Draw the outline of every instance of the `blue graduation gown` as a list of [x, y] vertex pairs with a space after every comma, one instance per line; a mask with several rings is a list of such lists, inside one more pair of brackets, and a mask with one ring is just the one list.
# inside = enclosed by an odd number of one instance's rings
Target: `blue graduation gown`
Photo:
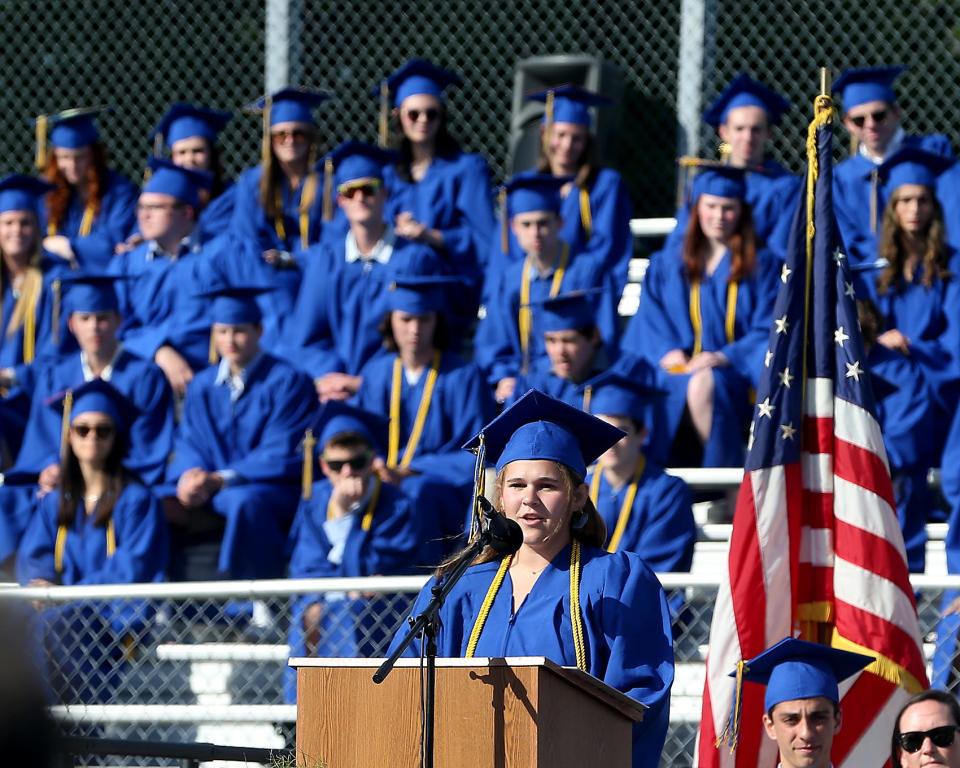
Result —
[[[235, 186], [231, 228], [237, 237], [255, 245], [261, 252], [271, 249], [286, 251], [292, 254], [304, 248], [300, 230], [300, 213], [299, 209], [304, 181], [293, 191], [285, 181], [281, 185], [284, 237], [280, 236], [274, 221], [269, 220], [261, 205], [259, 187], [263, 168], [258, 165], [242, 172]], [[306, 241], [308, 247], [321, 239], [322, 225], [323, 173], [318, 171], [317, 184], [313, 201], [308, 212], [308, 231]]]
[[[324, 528], [333, 485], [324, 478], [313, 485], [312, 497], [301, 501], [290, 535], [291, 554], [289, 574], [291, 578], [324, 578], [380, 576], [413, 573], [420, 534], [409, 502], [400, 490], [387, 484], [381, 485], [370, 529], [364, 532], [361, 522], [367, 506], [351, 516], [341, 559], [338, 564], [328, 559], [333, 546]], [[351, 657], [380, 655], [391, 633], [391, 627], [376, 626], [378, 617], [388, 616], [394, 596], [378, 595], [371, 598], [342, 595], [304, 595], [294, 603], [290, 631], [291, 656], [317, 655], [324, 657]], [[322, 609], [321, 635], [318, 649], [307, 649], [303, 632], [303, 614], [308, 605], [319, 603]], [[296, 701], [296, 671], [288, 668], [285, 672], [285, 692], [288, 701]]]
[[[518, 324], [521, 284], [525, 260], [521, 259], [508, 265], [501, 275], [498, 287], [487, 295], [486, 314], [478, 326], [475, 342], [475, 358], [492, 386], [505, 377], [516, 377], [522, 372], [523, 360]], [[619, 332], [617, 309], [619, 294], [612, 275], [590, 258], [582, 259], [571, 247], [569, 261], [557, 295], [576, 290], [597, 288], [601, 290], [595, 301], [597, 309], [597, 323], [603, 342], [611, 349], [617, 348]], [[532, 320], [529, 341], [529, 368], [533, 367], [535, 361], [546, 354], [537, 305], [550, 297], [554, 272], [545, 277], [534, 270], [530, 282], [530, 300], [532, 307]]]
[[183, 472], [191, 468], [235, 473], [235, 478], [211, 499], [212, 509], [227, 519], [219, 560], [220, 571], [234, 578], [262, 578], [279, 576], [283, 570], [285, 538], [297, 504], [300, 470], [300, 441], [315, 412], [316, 395], [309, 379], [290, 365], [266, 352], [249, 369], [243, 394], [232, 403], [228, 386], [215, 384], [219, 366], [211, 366], [197, 375], [188, 387], [174, 448], [174, 456], [167, 469], [167, 481], [175, 485]]
[[[504, 405], [510, 405], [531, 389], [536, 389], [573, 407], [584, 410], [584, 394], [578, 391], [582, 383], [560, 377], [554, 372], [549, 358], [545, 355], [536, 360], [527, 373], [518, 376], [514, 393]], [[602, 373], [605, 368], [606, 356], [598, 353], [594, 356], [594, 360], [589, 373], [583, 380], [586, 381]]]
[[[8, 331], [18, 298], [14, 295], [10, 277], [5, 268], [0, 264], [0, 346], [0, 369], [12, 368], [18, 381], [26, 392], [33, 389], [33, 374], [29, 369], [31, 365], [46, 362], [55, 358], [59, 352], [70, 349], [73, 338], [66, 331], [66, 323], [61, 302], [56, 301], [57, 291], [53, 284], [68, 270], [63, 261], [58, 258], [44, 254], [41, 259], [42, 283], [33, 314], [35, 327], [34, 336], [34, 357], [30, 363], [24, 359], [25, 324], [21, 322], [20, 327], [10, 335]], [[55, 315], [60, 312], [61, 322], [55, 327]]]
[[[635, 554], [624, 552], [609, 554], [593, 548], [583, 548], [580, 604], [587, 655], [587, 672], [649, 707], [642, 722], [634, 727], [632, 767], [651, 768], [658, 765], [668, 725], [670, 689], [675, 672], [669, 614], [663, 589], [649, 568]], [[541, 574], [521, 606], [514, 611], [511, 580], [508, 572], [493, 602], [475, 652], [476, 657], [505, 657], [544, 656], [563, 666], [576, 666], [569, 602], [570, 579], [569, 574], [570, 546], [564, 548]], [[479, 609], [500, 564], [494, 561], [470, 568], [448, 597], [439, 614], [438, 656], [442, 657], [463, 657]], [[432, 578], [419, 594], [410, 614], [416, 617], [431, 600]], [[406, 655], [416, 657], [421, 653], [418, 640], [406, 650]]]
[[[618, 551], [636, 552], [655, 573], [690, 571], [696, 538], [696, 528], [692, 511], [692, 493], [684, 481], [666, 474], [661, 466], [648, 461], [641, 476], [626, 528], [619, 542]], [[608, 544], [616, 526], [629, 486], [629, 482], [616, 491], [601, 473], [596, 507], [607, 526]], [[590, 484], [594, 473], [599, 469], [595, 466], [586, 482]]]
[[111, 263], [111, 274], [133, 278], [117, 282], [117, 291], [123, 323], [119, 335], [125, 347], [142, 358], [152, 361], [159, 347], [170, 345], [185, 358], [193, 370], [197, 371], [209, 364], [210, 338], [209, 300], [194, 294], [211, 285], [218, 273], [216, 253], [229, 242], [226, 238], [219, 238], [201, 246], [196, 242], [174, 259], [162, 254], [152, 254], [150, 242], [143, 243], [129, 252], [116, 256]]
[[409, 212], [417, 221], [441, 232], [444, 240], [444, 248], [438, 251], [450, 274], [460, 275], [475, 281], [479, 278], [479, 263], [487, 252], [496, 223], [493, 211], [490, 176], [486, 161], [481, 155], [461, 152], [452, 157], [435, 157], [421, 180], [415, 182], [402, 179], [393, 165], [384, 168], [384, 182], [389, 194], [385, 218], [392, 223], [400, 213]]
[[[883, 213], [891, 191], [878, 181], [874, 182], [874, 174], [878, 166], [862, 155], [858, 153], [835, 165], [833, 176], [833, 197], [835, 214], [850, 265], [854, 266], [875, 261], [877, 253], [877, 237], [882, 221]], [[953, 152], [949, 139], [940, 133], [927, 136], [904, 136], [902, 147], [918, 147], [933, 153], [952, 156]], [[871, 200], [876, 186], [875, 228], [871, 226]]]
[[[736, 303], [733, 342], [727, 340], [725, 327], [729, 269], [729, 253], [720, 263], [713, 275], [702, 279], [701, 290], [702, 350], [722, 352], [730, 362], [729, 366], [713, 368], [715, 389], [712, 433], [704, 448], [704, 466], [741, 466], [743, 459], [743, 427], [750, 415], [749, 388], [757, 385], [763, 362], [779, 280], [779, 259], [767, 250], [757, 252], [757, 265], [754, 273], [739, 283]], [[694, 343], [694, 332], [690, 314], [690, 285], [679, 251], [665, 251], [655, 254], [644, 281], [641, 302], [624, 335], [622, 348], [647, 359], [649, 363], [659, 369], [659, 360], [670, 350], [681, 349], [690, 354]], [[668, 373], [660, 369], [657, 384], [667, 392], [669, 440], [672, 440], [686, 406], [686, 390], [690, 375]]]
[[[763, 162], [764, 173], [747, 172], [745, 176], [746, 188], [745, 202], [749, 203], [754, 230], [763, 245], [782, 258], [785, 254], [793, 208], [798, 202], [803, 180], [772, 159], [768, 159]], [[676, 212], [677, 226], [665, 241], [663, 250], [680, 249], [682, 245], [689, 219], [691, 207], [688, 194], [687, 200]]]
[[236, 184], [229, 182], [218, 196], [209, 201], [200, 213], [197, 222], [197, 229], [200, 242], [204, 243], [230, 231], [233, 218], [237, 188]]
[[[67, 236], [79, 263], [88, 271], [99, 272], [105, 268], [113, 255], [115, 246], [123, 241], [136, 230], [136, 207], [139, 191], [133, 183], [115, 170], [108, 170], [106, 188], [102, 198], [100, 210], [94, 219], [89, 235], [81, 236], [80, 229], [84, 213], [84, 206], [77, 195], [71, 195], [65, 219], [55, 234]], [[47, 211], [44, 205], [41, 210], [40, 229], [43, 234], [48, 234]]]

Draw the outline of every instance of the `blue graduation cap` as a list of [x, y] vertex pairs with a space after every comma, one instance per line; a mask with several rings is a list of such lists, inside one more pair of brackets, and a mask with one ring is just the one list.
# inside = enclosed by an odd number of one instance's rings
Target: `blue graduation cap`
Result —
[[341, 401], [329, 401], [322, 407], [311, 428], [316, 438], [316, 445], [319, 452], [335, 437], [349, 433], [358, 434], [367, 439], [375, 450], [382, 451], [386, 450], [389, 421], [381, 415], [357, 407]]
[[213, 182], [213, 176], [209, 172], [181, 167], [166, 158], [152, 156], [148, 161], [148, 166], [153, 172], [148, 181], [144, 184], [142, 192], [169, 195], [182, 202], [195, 207], [199, 206], [199, 193], [201, 189], [210, 189]]
[[879, 174], [889, 189], [894, 190], [905, 184], [917, 184], [933, 188], [939, 175], [953, 164], [953, 159], [943, 155], [932, 153], [916, 147], [902, 147], [882, 163], [878, 169]]
[[703, 114], [704, 121], [715, 128], [725, 122], [731, 110], [742, 106], [754, 106], [762, 108], [766, 112], [769, 124], [778, 124], [784, 114], [790, 107], [790, 102], [760, 82], [753, 79], [745, 74], [740, 74], [725, 88]]
[[113, 421], [118, 432], [125, 432], [129, 429], [139, 412], [135, 405], [109, 382], [99, 378], [95, 378], [74, 389], [69, 389], [54, 396], [45, 403], [62, 414], [64, 422], [71, 425], [77, 417], [86, 413], [97, 412], [107, 414]]
[[99, 135], [95, 121], [96, 117], [101, 113], [110, 109], [105, 107], [68, 109], [51, 115], [42, 115], [37, 118], [38, 136], [38, 142], [46, 140], [45, 132], [49, 127], [49, 140], [54, 147], [70, 149], [76, 149], [91, 145], [99, 141]]
[[554, 123], [569, 123], [586, 126], [591, 126], [590, 107], [607, 105], [612, 102], [608, 97], [576, 85], [565, 84], [537, 92], [531, 93], [526, 96], [527, 101], [544, 102], [545, 110], [543, 121], [546, 126]]
[[586, 467], [622, 438], [625, 433], [597, 418], [532, 388], [486, 426], [462, 448], [469, 451], [477, 451], [483, 441], [487, 461], [494, 463], [498, 473], [508, 463], [519, 460], [552, 460], [567, 466], [580, 478], [586, 477]]
[[54, 185], [42, 179], [22, 174], [11, 174], [0, 179], [0, 213], [11, 211], [29, 211], [37, 214], [42, 196], [55, 189]]
[[619, 370], [612, 368], [605, 371], [579, 387], [578, 391], [582, 393], [589, 387], [591, 392], [589, 409], [591, 413], [609, 416], [625, 416], [642, 425], [648, 417], [647, 409], [651, 400], [664, 394], [663, 391], [640, 378], [625, 375]]
[[[743, 662], [742, 678], [746, 681], [766, 685], [764, 704], [765, 711], [769, 711], [777, 704], [785, 701], [821, 697], [840, 703], [838, 684], [875, 661], [873, 657], [789, 637], [780, 641], [753, 659]], [[738, 673], [734, 671], [729, 675], [734, 678]]]
[[[315, 125], [312, 110], [331, 98], [332, 94], [319, 90], [313, 90], [297, 86], [290, 86], [274, 92], [270, 97], [269, 118], [269, 126], [290, 122], [297, 122]], [[261, 97], [246, 108], [255, 111], [263, 111], [267, 105], [267, 97]]]
[[743, 168], [726, 165], [704, 165], [694, 178], [691, 188], [691, 199], [695, 202], [703, 193], [733, 199], [744, 200], [747, 193], [745, 175], [747, 171]]
[[178, 141], [193, 137], [202, 137], [212, 144], [216, 142], [218, 133], [223, 130], [232, 117], [231, 113], [185, 103], [175, 103], [163, 115], [150, 136], [151, 141], [161, 136], [168, 146]]
[[507, 209], [509, 217], [524, 213], [539, 211], [550, 211], [559, 214], [561, 209], [561, 189], [569, 179], [535, 171], [526, 171], [516, 174], [504, 186], [507, 196]]
[[893, 87], [893, 83], [899, 75], [906, 71], [908, 67], [901, 65], [881, 67], [853, 68], [843, 71], [833, 85], [833, 91], [840, 94], [843, 102], [843, 108], [845, 113], [854, 107], [873, 101], [880, 101], [895, 105], [897, 100]]
[[196, 296], [212, 299], [209, 315], [211, 324], [215, 323], [227, 325], [258, 324], [262, 323], [262, 312], [257, 300], [259, 296], [274, 289], [268, 286], [244, 285], [220, 285], [197, 292]]
[[125, 278], [120, 276], [103, 274], [81, 273], [69, 273], [60, 279], [66, 291], [64, 300], [67, 313], [80, 312], [94, 313], [98, 312], [119, 311], [119, 305], [115, 287], [117, 281]]
[[533, 304], [540, 307], [540, 327], [543, 332], [554, 332], [585, 329], [596, 326], [596, 317], [595, 296], [601, 292], [598, 288], [571, 291]]
[[325, 161], [330, 163], [334, 170], [334, 182], [338, 188], [351, 182], [370, 179], [376, 179], [382, 182], [384, 178], [384, 167], [397, 162], [399, 158], [398, 153], [356, 140], [350, 140], [341, 144], [329, 153]]
[[[448, 87], [461, 85], [463, 81], [459, 75], [423, 59], [412, 59], [384, 79], [384, 83], [394, 105], [398, 106], [409, 96], [424, 94], [433, 96], [440, 100], [443, 100], [443, 91]], [[380, 95], [382, 90], [382, 85], [375, 90], [374, 95]]]
[[455, 291], [465, 284], [461, 278], [433, 275], [398, 275], [390, 285], [387, 295], [387, 303], [388, 311], [398, 311], [413, 314], [425, 314], [431, 312], [441, 313], [447, 311], [452, 303], [449, 299], [449, 293]]

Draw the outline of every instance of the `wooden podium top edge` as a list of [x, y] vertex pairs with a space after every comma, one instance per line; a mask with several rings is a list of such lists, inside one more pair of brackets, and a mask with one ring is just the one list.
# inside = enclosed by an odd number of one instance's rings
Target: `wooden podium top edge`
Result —
[[[437, 668], [540, 667], [545, 667], [568, 682], [604, 701], [630, 720], [637, 722], [642, 720], [646, 706], [591, 675], [574, 667], [564, 667], [545, 657], [509, 657], [505, 658], [436, 658]], [[382, 664], [383, 658], [330, 658], [292, 657], [288, 662], [291, 667], [298, 668], [323, 667], [376, 669]], [[420, 658], [401, 658], [396, 663], [397, 668], [416, 668], [420, 666]]]

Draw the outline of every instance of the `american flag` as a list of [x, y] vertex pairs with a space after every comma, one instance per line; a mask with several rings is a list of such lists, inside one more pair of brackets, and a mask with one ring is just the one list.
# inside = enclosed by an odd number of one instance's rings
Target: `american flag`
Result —
[[728, 724], [736, 681], [727, 675], [741, 658], [749, 659], [788, 635], [876, 656], [876, 662], [841, 686], [843, 726], [834, 739], [833, 764], [838, 768], [878, 768], [887, 762], [894, 715], [909, 696], [927, 686], [918, 621], [880, 428], [877, 422], [857, 317], [853, 287], [832, 206], [832, 102], [821, 95], [809, 133], [806, 193], [795, 216], [757, 398], [743, 482], [737, 499], [727, 572], [719, 591], [711, 631], [697, 758], [699, 766], [776, 766], [776, 745], [762, 733], [763, 688], [745, 684], [736, 750], [715, 743]]

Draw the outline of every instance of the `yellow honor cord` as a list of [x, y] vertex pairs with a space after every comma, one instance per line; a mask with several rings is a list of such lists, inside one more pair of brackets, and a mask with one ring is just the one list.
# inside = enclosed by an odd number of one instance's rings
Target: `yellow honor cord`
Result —
[[59, 331], [61, 303], [61, 289], [62, 287], [61, 280], [56, 279], [51, 283], [52, 301], [52, 336], [55, 344], [59, 344]]
[[310, 209], [315, 200], [318, 183], [318, 178], [316, 172], [311, 172], [305, 179], [301, 193], [299, 208], [299, 219], [300, 241], [302, 249], [306, 250], [309, 246], [309, 230], [310, 222], [309, 217]]
[[263, 172], [268, 174], [271, 170], [272, 160], [272, 140], [270, 128], [270, 116], [272, 105], [272, 95], [265, 95], [264, 106], [262, 112], [262, 132], [261, 159], [263, 166]]
[[88, 203], [85, 207], [78, 234], [81, 236], [90, 236], [96, 213], [95, 208], [93, 203]]
[[736, 315], [736, 309], [738, 297], [738, 283], [732, 280], [727, 287], [727, 299], [725, 325], [726, 339], [728, 343], [732, 343], [735, 339]]
[[314, 462], [313, 452], [316, 444], [316, 439], [311, 428], [305, 431], [303, 442], [302, 492], [301, 493], [302, 498], [306, 500], [312, 498], [312, 493]]
[[[529, 353], [530, 336], [532, 328], [532, 312], [529, 306], [530, 300], [530, 271], [532, 267], [532, 261], [528, 255], [524, 261], [521, 278], [520, 296], [518, 316], [518, 328], [522, 355], [525, 371]], [[549, 294], [550, 299], [556, 297], [559, 293], [569, 260], [569, 247], [568, 243], [563, 243], [558, 267], [554, 273]]]
[[47, 163], [47, 136], [48, 120], [47, 115], [39, 115], [36, 121], [35, 132], [36, 146], [35, 165], [37, 169], [41, 171], [45, 170]]
[[380, 86], [380, 102], [379, 107], [378, 138], [380, 147], [385, 148], [388, 146], [389, 136], [389, 86], [386, 80], [382, 80]]
[[[435, 350], [412, 429], [405, 448], [403, 456], [399, 463], [399, 467], [408, 467], [412, 461], [423, 431], [439, 372], [441, 353]], [[403, 367], [399, 355], [394, 360], [391, 390], [387, 466], [392, 469], [398, 466], [400, 435], [400, 415]]]
[[[361, 520], [361, 531], [368, 532], [371, 528], [375, 512], [379, 499], [382, 483], [379, 477], [375, 477], [370, 499]], [[326, 519], [329, 520], [335, 519], [333, 504], [333, 497], [332, 493], [327, 506]]]
[[216, 364], [219, 360], [219, 355], [216, 348], [214, 330], [212, 326], [211, 328], [209, 337], [208, 354], [208, 361], [210, 365]]
[[[587, 672], [587, 658], [579, 596], [581, 576], [581, 549], [580, 542], [574, 538], [571, 545], [570, 574], [570, 587], [569, 594], [571, 618], [571, 627], [573, 636], [577, 667], [583, 671]], [[495, 599], [513, 560], [513, 554], [503, 558], [483, 600], [476, 620], [470, 633], [464, 658], [473, 658], [482, 632]]]
[[[694, 336], [692, 357], [703, 351], [703, 331], [701, 307], [701, 281], [697, 279], [691, 282], [689, 301], [689, 314]], [[738, 298], [738, 283], [732, 280], [727, 287], [725, 315], [725, 336], [727, 343], [731, 343], [735, 340], [736, 320], [736, 310]]]
[[[54, 552], [54, 563], [55, 571], [58, 575], [63, 572], [66, 543], [68, 535], [68, 527], [61, 524], [58, 528]], [[106, 555], [108, 559], [116, 553], [116, 536], [114, 522], [112, 518], [108, 522], [105, 533], [106, 543]]]
[[274, 226], [276, 234], [281, 241], [286, 242], [286, 232], [284, 219], [282, 195], [281, 190], [277, 189], [275, 193], [275, 201], [274, 199], [276, 213], [274, 219]]
[[333, 220], [333, 194], [334, 166], [331, 158], [327, 157], [324, 161], [324, 179], [323, 190], [322, 213], [323, 221], [327, 222]]
[[591, 206], [589, 192], [588, 188], [582, 187], [579, 190], [579, 203], [581, 224], [585, 234], [585, 239], [589, 240], [592, 235], [593, 226]]
[[[617, 552], [632, 513], [632, 509], [638, 490], [639, 482], [645, 469], [646, 460], [642, 453], [621, 506], [615, 526], [606, 548], [608, 552]], [[598, 503], [602, 469], [597, 466], [591, 479], [590, 490], [590, 497], [596, 507]]]

